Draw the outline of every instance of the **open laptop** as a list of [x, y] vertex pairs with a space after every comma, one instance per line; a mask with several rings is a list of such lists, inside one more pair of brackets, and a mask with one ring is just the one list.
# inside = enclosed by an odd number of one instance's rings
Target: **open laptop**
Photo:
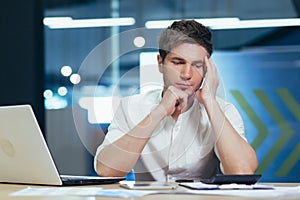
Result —
[[39, 184], [40, 185], [56, 185], [60, 186], [65, 185], [105, 184], [115, 183], [126, 178], [120, 177], [109, 177], [87, 176], [75, 176], [59, 175], [58, 171], [45, 141], [31, 106], [29, 105], [17, 105], [15, 106], [0, 106], [0, 182], [5, 183]]

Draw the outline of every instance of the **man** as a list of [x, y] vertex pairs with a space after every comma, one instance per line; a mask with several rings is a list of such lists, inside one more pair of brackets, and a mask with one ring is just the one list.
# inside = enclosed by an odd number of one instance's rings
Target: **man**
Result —
[[218, 86], [218, 76], [216, 67], [211, 57], [212, 51], [211, 32], [203, 25], [193, 20], [184, 20], [175, 22], [160, 35], [159, 44], [158, 67], [163, 76], [164, 84], [163, 90], [155, 90], [148, 93], [124, 98], [120, 103], [103, 144], [98, 148], [95, 158], [95, 169], [100, 176], [124, 176], [134, 168], [137, 180], [174, 181], [178, 179], [209, 178], [217, 173], [232, 174], [253, 174], [257, 168], [258, 162], [255, 152], [245, 139], [244, 126], [240, 115], [234, 106], [217, 97], [216, 93]]

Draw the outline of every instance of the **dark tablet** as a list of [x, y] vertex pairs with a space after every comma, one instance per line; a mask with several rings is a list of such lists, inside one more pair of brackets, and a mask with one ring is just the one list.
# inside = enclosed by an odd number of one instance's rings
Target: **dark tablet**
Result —
[[209, 179], [205, 179], [201, 180], [200, 181], [207, 184], [230, 184], [234, 183], [239, 184], [245, 184], [249, 185], [254, 184], [261, 178], [261, 174], [245, 175], [230, 175], [218, 174], [213, 177]]

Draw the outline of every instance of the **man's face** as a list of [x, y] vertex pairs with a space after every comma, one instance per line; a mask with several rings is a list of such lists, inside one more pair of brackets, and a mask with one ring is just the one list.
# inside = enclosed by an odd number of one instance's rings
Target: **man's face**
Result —
[[194, 92], [198, 89], [201, 82], [203, 78], [205, 70], [205, 66], [204, 59], [208, 54], [206, 50], [201, 46], [197, 44], [184, 43], [172, 49], [165, 58], [165, 59], [163, 64], [160, 56], [158, 56], [159, 70], [163, 75], [164, 81], [164, 87], [166, 88], [172, 85], [181, 90], [185, 92], [190, 96], [194, 94]]

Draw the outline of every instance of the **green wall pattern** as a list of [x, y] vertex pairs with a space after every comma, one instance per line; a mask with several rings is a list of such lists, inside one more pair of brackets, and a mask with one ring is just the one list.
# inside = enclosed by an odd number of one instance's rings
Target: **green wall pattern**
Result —
[[[278, 94], [285, 103], [291, 112], [300, 123], [300, 107], [296, 101], [287, 89], [283, 88], [280, 88], [276, 90]], [[300, 142], [296, 147], [286, 159], [283, 164], [280, 168], [276, 174], [278, 176], [285, 176], [289, 173], [292, 168], [297, 162], [300, 158]]]
[[[277, 157], [286, 146], [288, 141], [293, 137], [294, 131], [282, 114], [276, 106], [266, 94], [263, 90], [259, 89], [255, 89], [253, 92], [263, 106], [279, 128], [281, 132], [280, 136], [274, 143], [271, 148], [259, 163], [259, 167], [256, 173], [264, 173]], [[232, 95], [243, 110], [257, 129], [258, 133], [256, 137], [251, 144], [256, 151], [260, 147], [267, 137], [271, 134], [267, 127], [264, 123], [261, 118], [254, 110], [244, 96], [237, 90], [230, 90]], [[296, 119], [300, 122], [300, 107], [296, 100], [290, 93], [286, 88], [280, 88], [275, 90], [279, 97], [284, 103], [287, 107], [290, 112], [294, 115]], [[281, 165], [276, 173], [276, 176], [286, 176], [292, 169], [297, 163], [300, 158], [300, 143], [299, 142], [295, 148], [292, 151], [284, 160], [283, 164]]]

